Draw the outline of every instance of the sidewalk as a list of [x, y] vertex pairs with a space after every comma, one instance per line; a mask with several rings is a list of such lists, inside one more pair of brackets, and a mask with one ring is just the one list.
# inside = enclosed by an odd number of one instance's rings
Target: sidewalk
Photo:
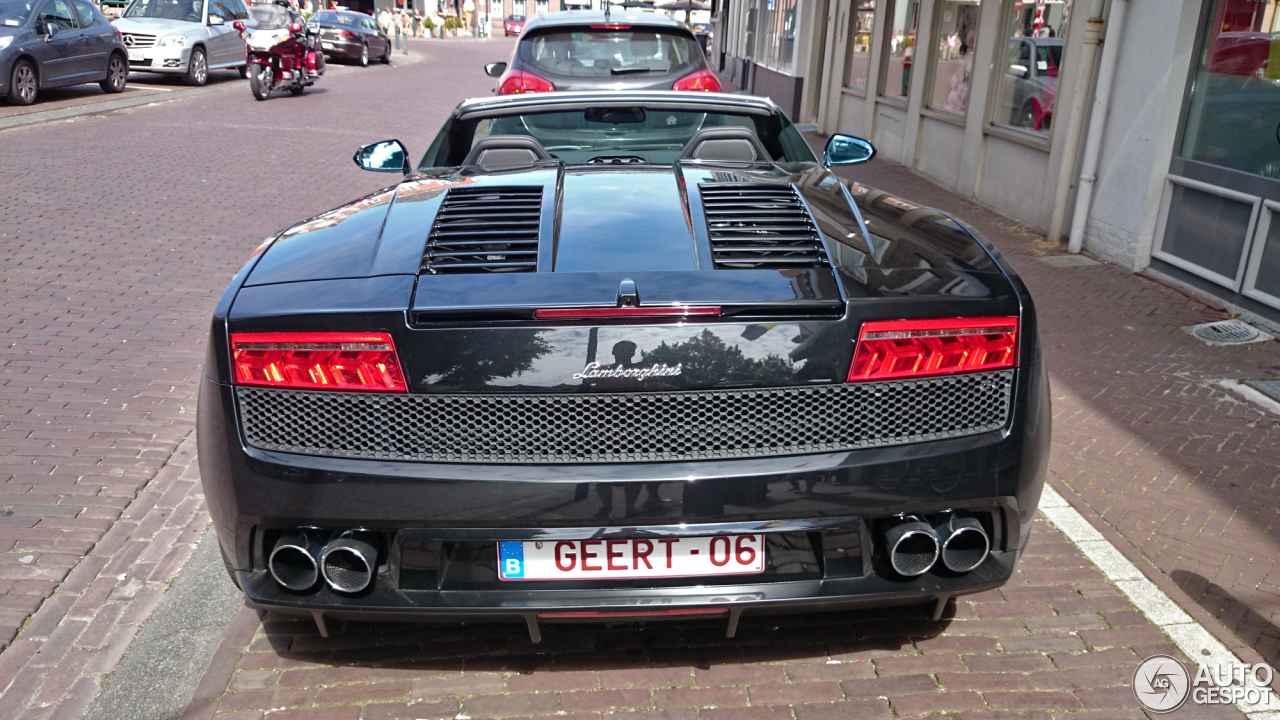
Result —
[[1208, 347], [1180, 329], [1184, 326], [1223, 319], [1228, 315], [1177, 289], [1107, 264], [1067, 267], [1048, 264], [1043, 259], [1064, 254], [1060, 245], [1045, 243], [1042, 235], [943, 189], [900, 166], [878, 161], [842, 172], [843, 176], [950, 212], [985, 235], [1017, 268], [1037, 303], [1054, 404], [1054, 438], [1049, 480], [1086, 516], [1100, 517], [1114, 532], [1113, 542], [1168, 580], [1164, 589], [1189, 611], [1201, 608], [1237, 636], [1219, 638], [1248, 660], [1280, 664], [1280, 471], [1280, 417], [1251, 405], [1215, 383], [1222, 380], [1272, 379], [1280, 375], [1280, 341], [1229, 347]]

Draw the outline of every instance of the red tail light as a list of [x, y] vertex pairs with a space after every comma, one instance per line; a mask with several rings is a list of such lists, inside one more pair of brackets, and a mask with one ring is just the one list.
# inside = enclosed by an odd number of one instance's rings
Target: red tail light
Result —
[[592, 29], [615, 30], [623, 30], [630, 29], [632, 25], [626, 24], [596, 24], [589, 27]]
[[1018, 326], [1018, 317], [984, 317], [916, 320], [872, 321], [863, 324], [847, 378], [848, 382], [941, 375], [985, 371], [1015, 367]]
[[338, 35], [343, 38], [353, 38], [357, 37], [357, 34], [353, 32], [345, 30], [340, 30]]
[[233, 333], [231, 337], [235, 384], [253, 386], [318, 390], [389, 392], [408, 392], [392, 340], [387, 333], [305, 333]]
[[719, 92], [723, 89], [716, 76], [708, 70], [701, 70], [680, 79], [674, 84], [672, 89], [678, 91], [696, 91]]
[[555, 90], [553, 83], [533, 74], [516, 69], [509, 71], [500, 86], [499, 95], [517, 94], [537, 92], [551, 92]]

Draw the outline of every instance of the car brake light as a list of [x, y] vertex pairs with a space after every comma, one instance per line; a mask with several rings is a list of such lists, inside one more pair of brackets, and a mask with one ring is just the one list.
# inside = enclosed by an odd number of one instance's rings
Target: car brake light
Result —
[[386, 333], [285, 332], [281, 333], [233, 333], [231, 337], [234, 371], [234, 383], [238, 385], [299, 389], [386, 392], [408, 392], [391, 336]]
[[688, 306], [676, 307], [619, 307], [597, 308], [559, 308], [534, 310], [535, 319], [578, 319], [632, 317], [676, 317], [699, 316], [721, 316], [721, 308], [717, 306], [692, 307]]
[[590, 29], [615, 30], [627, 30], [631, 28], [631, 25], [627, 24], [598, 24], [594, 25], [590, 25]]
[[708, 70], [701, 70], [682, 78], [673, 84], [672, 89], [678, 91], [694, 91], [719, 92], [723, 89], [716, 76]]
[[853, 382], [986, 371], [1016, 366], [1018, 317], [985, 317], [917, 320], [874, 321], [863, 323], [846, 382]]
[[345, 30], [339, 31], [339, 36], [343, 38], [353, 38], [357, 37], [357, 34], [353, 32]]
[[502, 80], [498, 94], [503, 95], [539, 92], [551, 92], [555, 90], [553, 83], [530, 73], [516, 69], [509, 71], [506, 77]]

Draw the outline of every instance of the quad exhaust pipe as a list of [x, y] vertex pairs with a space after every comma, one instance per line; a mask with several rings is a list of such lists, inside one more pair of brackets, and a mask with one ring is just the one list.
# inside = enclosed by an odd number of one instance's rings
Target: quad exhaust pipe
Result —
[[321, 538], [322, 532], [315, 529], [301, 528], [284, 535], [277, 541], [268, 558], [267, 567], [271, 575], [282, 587], [295, 592], [305, 592], [313, 589], [322, 576], [327, 585], [337, 592], [356, 593], [364, 590], [370, 586], [377, 571], [377, 549], [370, 543], [353, 537], [356, 531], [347, 531], [325, 543]]
[[884, 538], [891, 566], [895, 572], [905, 577], [915, 577], [925, 574], [940, 561], [947, 570], [957, 573], [968, 572], [976, 568], [988, 557], [990, 550], [989, 536], [979, 520], [970, 516], [944, 512], [934, 517], [931, 524], [917, 516], [904, 516], [885, 531]]

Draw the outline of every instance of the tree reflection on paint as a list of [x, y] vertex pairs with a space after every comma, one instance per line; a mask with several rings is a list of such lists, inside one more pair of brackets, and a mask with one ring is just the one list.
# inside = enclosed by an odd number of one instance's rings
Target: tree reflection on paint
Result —
[[649, 364], [682, 365], [682, 379], [690, 386], [706, 386], [739, 383], [789, 383], [792, 379], [794, 369], [790, 361], [780, 356], [771, 354], [762, 359], [752, 359], [745, 356], [739, 347], [727, 344], [709, 330], [705, 330], [700, 334], [684, 342], [670, 345], [664, 342], [652, 351], [643, 353], [643, 362]]

